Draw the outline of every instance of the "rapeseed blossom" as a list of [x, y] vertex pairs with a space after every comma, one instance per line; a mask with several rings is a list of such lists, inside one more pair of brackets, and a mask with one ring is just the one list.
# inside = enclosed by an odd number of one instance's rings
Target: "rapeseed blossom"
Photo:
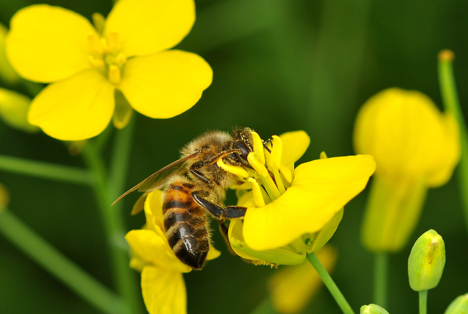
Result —
[[123, 128], [130, 119], [133, 109], [151, 118], [171, 118], [191, 108], [199, 99], [212, 80], [212, 70], [205, 60], [193, 53], [177, 50], [167, 50], [178, 44], [190, 31], [195, 20], [195, 6], [193, 0], [122, 0], [117, 2], [106, 20], [99, 13], [93, 16], [94, 26], [82, 16], [66, 9], [42, 4], [29, 6], [18, 11], [12, 18], [10, 32], [7, 38], [7, 54], [15, 70], [26, 79], [37, 82], [52, 83], [36, 96], [32, 103], [29, 115], [29, 122], [40, 127], [48, 135], [63, 140], [81, 140], [101, 134], [112, 118], [116, 127]]
[[[167, 240], [163, 221], [161, 191], [156, 190], [147, 196], [144, 207], [146, 218], [146, 223], [145, 228], [138, 230], [133, 230], [127, 233], [126, 239], [130, 246], [132, 251], [133, 257], [130, 262], [130, 266], [136, 270], [141, 272], [141, 285], [143, 298], [147, 309], [150, 314], [164, 313], [165, 314], [182, 314], [187, 313], [187, 300], [185, 284], [183, 278], [183, 273], [188, 273], [193, 269], [182, 263], [176, 256], [172, 250]], [[217, 257], [220, 253], [211, 246], [207, 259], [212, 259]]]
[[238, 205], [248, 208], [243, 220], [232, 220], [229, 229], [229, 239], [235, 252], [242, 257], [260, 264], [264, 263], [296, 265], [303, 262], [307, 253], [318, 251], [332, 236], [342, 218], [343, 206], [364, 189], [375, 168], [375, 163], [371, 155], [363, 155], [328, 158], [323, 153], [321, 159], [311, 161], [294, 168], [294, 163], [302, 156], [309, 144], [309, 138], [304, 131], [286, 133], [279, 137], [274, 135], [269, 150], [264, 149], [260, 137], [253, 131], [254, 151], [248, 155], [249, 162], [255, 170], [255, 174], [237, 172], [230, 166], [218, 162], [224, 169], [240, 176], [246, 181], [244, 194], [240, 195]]
[[441, 186], [449, 180], [460, 157], [460, 146], [458, 126], [453, 116], [448, 113], [441, 113], [430, 99], [420, 92], [391, 88], [378, 93], [367, 101], [361, 109], [356, 120], [354, 135], [355, 152], [374, 156], [377, 166], [371, 189], [362, 231], [364, 245], [371, 251], [399, 251], [406, 243], [419, 219], [428, 188]]

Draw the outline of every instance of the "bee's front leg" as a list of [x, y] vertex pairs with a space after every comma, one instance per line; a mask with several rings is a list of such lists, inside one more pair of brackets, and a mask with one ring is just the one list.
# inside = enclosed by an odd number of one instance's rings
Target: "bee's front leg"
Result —
[[224, 208], [205, 199], [196, 191], [191, 193], [192, 197], [200, 206], [204, 208], [213, 215], [221, 221], [222, 221], [226, 218], [230, 219], [244, 217], [247, 209], [246, 207], [234, 206], [228, 206]]

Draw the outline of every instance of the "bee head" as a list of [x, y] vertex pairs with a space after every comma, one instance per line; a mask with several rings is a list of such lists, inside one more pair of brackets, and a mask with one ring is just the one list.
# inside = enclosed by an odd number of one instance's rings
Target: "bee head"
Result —
[[240, 162], [245, 166], [250, 168], [250, 164], [248, 162], [247, 158], [249, 153], [253, 151], [253, 142], [251, 132], [253, 131], [249, 128], [243, 127], [238, 127], [233, 129], [232, 133], [233, 141], [232, 148], [241, 151], [237, 155]]

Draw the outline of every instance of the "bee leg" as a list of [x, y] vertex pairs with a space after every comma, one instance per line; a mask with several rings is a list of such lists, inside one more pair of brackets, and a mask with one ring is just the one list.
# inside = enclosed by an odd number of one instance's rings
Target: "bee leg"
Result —
[[224, 208], [219, 206], [201, 197], [197, 191], [191, 193], [194, 200], [201, 206], [217, 218], [222, 221], [226, 218], [239, 218], [244, 216], [247, 209], [246, 207], [232, 206], [228, 206]]
[[193, 175], [202, 181], [206, 183], [210, 183], [210, 180], [202, 173], [197, 169], [204, 167], [205, 166], [205, 162], [201, 161], [199, 161], [193, 164], [192, 165], [189, 170]]
[[218, 221], [219, 223], [219, 228], [225, 242], [229, 251], [232, 255], [236, 255], [230, 244], [228, 236], [228, 228], [224, 222], [222, 221]]

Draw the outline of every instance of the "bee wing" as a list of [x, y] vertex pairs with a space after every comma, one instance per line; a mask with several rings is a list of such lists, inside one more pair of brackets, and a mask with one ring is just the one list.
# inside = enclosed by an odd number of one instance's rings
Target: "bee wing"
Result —
[[136, 190], [144, 192], [147, 192], [155, 190], [163, 186], [166, 180], [173, 175], [178, 174], [182, 174], [187, 171], [186, 167], [188, 160], [189, 160], [197, 156], [200, 152], [197, 152], [190, 155], [180, 159], [168, 165], [156, 172], [151, 175], [136, 185], [124, 193], [111, 204], [113, 205], [119, 201], [124, 197], [130, 193]]

